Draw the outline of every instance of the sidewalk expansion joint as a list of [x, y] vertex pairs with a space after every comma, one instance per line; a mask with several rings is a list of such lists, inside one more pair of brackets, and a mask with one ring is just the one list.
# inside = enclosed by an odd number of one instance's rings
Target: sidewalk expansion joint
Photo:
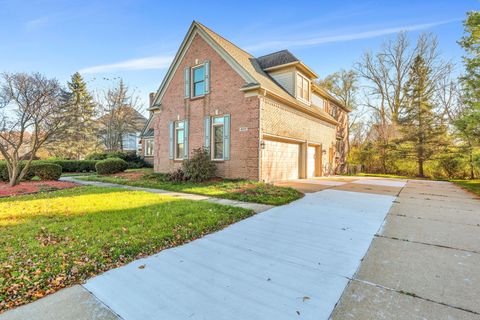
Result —
[[441, 245], [428, 243], [424, 242], [416, 241], [394, 237], [390, 237], [378, 234], [376, 234], [375, 237], [383, 238], [388, 239], [406, 242], [412, 243], [419, 244], [441, 248], [455, 250], [460, 251], [477, 254], [480, 254], [480, 252], [479, 251], [463, 249], [459, 248]]
[[431, 299], [419, 296], [415, 293], [409, 292], [403, 290], [399, 290], [388, 287], [368, 281], [355, 278], [356, 279], [350, 279], [353, 281], [357, 281], [363, 284], [377, 287], [386, 290], [413, 297], [413, 298], [417, 298], [425, 301], [452, 308], [466, 312], [476, 315], [480, 315], [480, 313], [475, 311], [456, 306], [441, 302], [436, 301]]

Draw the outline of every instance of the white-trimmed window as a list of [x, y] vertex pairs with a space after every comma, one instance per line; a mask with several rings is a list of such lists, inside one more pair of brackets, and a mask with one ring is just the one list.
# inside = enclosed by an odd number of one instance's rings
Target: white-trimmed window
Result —
[[207, 59], [203, 64], [196, 65], [192, 67], [186, 67], [184, 70], [184, 88], [185, 98], [191, 98], [202, 97], [210, 92], [210, 63]]
[[145, 146], [144, 147], [144, 156], [153, 156], [154, 152], [154, 139], [152, 138], [147, 138], [149, 139], [144, 139]]
[[212, 154], [212, 160], [224, 160], [224, 129], [225, 117], [212, 117], [212, 142], [211, 146]]
[[175, 132], [174, 136], [175, 140], [175, 159], [184, 159], [185, 151], [185, 122], [183, 121], [176, 121], [175, 124]]
[[205, 94], [205, 78], [206, 80], [205, 64], [203, 64], [192, 68], [192, 87], [193, 97], [197, 97], [202, 96]]
[[300, 74], [297, 73], [296, 85], [297, 97], [297, 98], [306, 102], [310, 102], [310, 81], [305, 77]]

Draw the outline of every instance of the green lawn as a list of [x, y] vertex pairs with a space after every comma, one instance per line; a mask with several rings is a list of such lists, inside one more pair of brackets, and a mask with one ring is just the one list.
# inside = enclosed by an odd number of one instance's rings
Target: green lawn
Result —
[[451, 180], [451, 181], [464, 188], [480, 196], [480, 179], [476, 179], [472, 180]]
[[186, 182], [177, 183], [166, 181], [164, 174], [144, 174], [146, 175], [136, 178], [94, 175], [78, 178], [84, 180], [106, 182], [140, 187], [144, 187], [168, 190], [172, 191], [190, 193], [222, 198], [242, 201], [259, 203], [273, 205], [282, 205], [303, 197], [302, 193], [292, 188], [286, 187], [281, 187], [256, 181], [240, 180], [224, 180], [200, 183]]
[[155, 253], [163, 249], [181, 244], [222, 228], [232, 223], [252, 215], [253, 211], [199, 201], [190, 201], [145, 192], [121, 190], [116, 188], [79, 187], [71, 189], [33, 195], [4, 198], [0, 199], [0, 312], [9, 308], [29, 302], [67, 286], [78, 283], [97, 274], [144, 256]]

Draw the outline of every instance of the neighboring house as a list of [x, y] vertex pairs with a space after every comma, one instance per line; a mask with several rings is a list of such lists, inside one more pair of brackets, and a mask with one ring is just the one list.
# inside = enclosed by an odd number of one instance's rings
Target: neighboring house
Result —
[[[98, 119], [100, 139], [104, 148], [109, 151], [115, 151], [119, 150], [124, 151], [131, 151], [140, 152], [141, 150], [140, 139], [148, 119], [135, 109], [129, 106], [123, 106], [121, 112], [104, 115]], [[120, 135], [119, 132], [123, 132]]]
[[183, 160], [191, 156], [193, 149], [206, 146], [217, 165], [219, 176], [227, 178], [242, 178], [269, 181], [275, 181], [320, 176], [333, 173], [336, 167], [343, 164], [348, 145], [348, 110], [330, 95], [314, 84], [317, 74], [286, 50], [256, 58], [197, 22], [193, 22], [158, 90], [151, 98], [150, 118], [143, 132], [142, 152], [146, 160], [152, 162], [156, 172], [169, 172], [180, 166]]

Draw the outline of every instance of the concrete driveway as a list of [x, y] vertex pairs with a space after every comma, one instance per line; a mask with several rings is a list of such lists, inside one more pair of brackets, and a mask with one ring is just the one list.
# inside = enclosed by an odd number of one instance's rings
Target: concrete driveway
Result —
[[158, 254], [110, 271], [90, 280], [86, 284], [63, 290], [39, 301], [0, 315], [0, 320], [25, 319], [230, 319], [329, 319], [471, 320], [480, 320], [480, 200], [450, 183], [426, 181], [343, 177], [291, 181], [283, 184], [295, 187], [307, 193], [305, 197], [288, 205], [271, 209], [186, 245], [163, 251]]
[[237, 223], [219, 232], [207, 236], [183, 246], [163, 251], [156, 255], [105, 273], [89, 281], [83, 286], [124, 320], [143, 319], [250, 319], [328, 319], [334, 307], [349, 281], [353, 277], [375, 234], [380, 227], [395, 198], [394, 196], [331, 189], [308, 194], [303, 198], [288, 205], [274, 208]]

